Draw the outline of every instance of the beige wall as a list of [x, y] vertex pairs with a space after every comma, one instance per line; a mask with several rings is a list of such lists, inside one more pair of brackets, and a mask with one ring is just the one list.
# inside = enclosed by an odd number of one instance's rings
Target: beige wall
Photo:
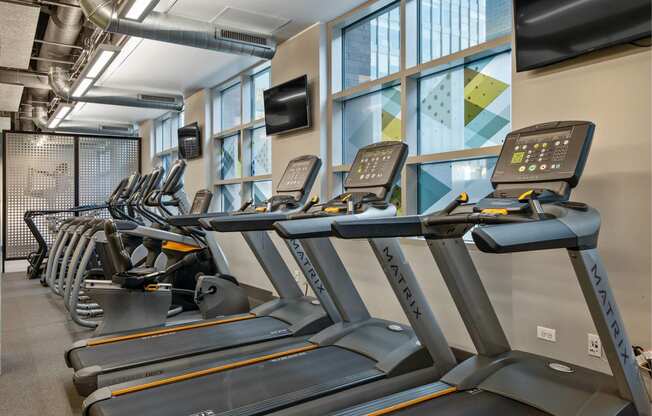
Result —
[[141, 138], [141, 172], [146, 173], [150, 172], [153, 168], [153, 155], [154, 153], [152, 148], [153, 146], [153, 127], [154, 123], [153, 120], [148, 120], [143, 122], [139, 126], [139, 134]]
[[[206, 180], [206, 174], [207, 166], [210, 162], [210, 158], [205, 153], [203, 158], [188, 161], [185, 176], [185, 187], [188, 197], [191, 201], [197, 191], [207, 188], [208, 184]], [[190, 124], [196, 122], [199, 124], [200, 130], [204, 135], [204, 140], [206, 136], [206, 116], [205, 103], [207, 92], [204, 90], [200, 90], [191, 96], [185, 99], [184, 113], [185, 117], [184, 124]]]
[[[651, 263], [651, 155], [650, 50], [624, 48], [591, 55], [545, 70], [513, 75], [513, 128], [519, 128], [533, 123], [561, 119], [581, 119], [596, 122], [597, 128], [590, 158], [581, 184], [573, 198], [596, 206], [602, 212], [604, 225], [600, 240], [600, 247], [630, 335], [635, 344], [652, 345]], [[586, 355], [587, 333], [594, 330], [566, 255], [562, 252], [541, 252], [534, 254], [488, 255], [471, 248], [474, 259], [510, 339], [514, 346], [608, 372], [606, 362]], [[275, 184], [289, 159], [305, 153], [324, 154], [326, 138], [322, 114], [324, 99], [324, 27], [317, 25], [281, 45], [272, 63], [272, 83], [276, 84], [305, 73], [310, 77], [313, 108], [312, 129], [272, 139], [273, 179]], [[366, 242], [358, 241], [335, 241], [336, 246], [371, 312], [381, 317], [406, 321]], [[452, 345], [471, 349], [472, 345], [438, 271], [423, 241], [403, 240], [403, 247]], [[242, 282], [271, 289], [240, 235], [218, 235], [231, 265], [232, 271]], [[189, 193], [209, 184], [210, 160], [206, 154], [203, 161], [191, 162], [186, 178]], [[186, 101], [186, 122], [204, 121], [206, 95], [198, 93]], [[558, 342], [553, 344], [535, 339], [537, 324], [556, 328]], [[283, 247], [282, 252], [293, 270], [297, 269]]]

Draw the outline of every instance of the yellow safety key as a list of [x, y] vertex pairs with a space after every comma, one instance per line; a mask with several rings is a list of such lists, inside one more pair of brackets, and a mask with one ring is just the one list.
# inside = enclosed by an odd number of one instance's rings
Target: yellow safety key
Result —
[[463, 192], [458, 196], [458, 200], [463, 203], [465, 203], [469, 201], [469, 197], [468, 193], [464, 192]]
[[150, 292], [152, 292], [158, 290], [159, 287], [158, 284], [150, 284], [146, 286], [144, 290]]
[[255, 211], [258, 212], [266, 212], [267, 210], [267, 208], [265, 207], [256, 207]]

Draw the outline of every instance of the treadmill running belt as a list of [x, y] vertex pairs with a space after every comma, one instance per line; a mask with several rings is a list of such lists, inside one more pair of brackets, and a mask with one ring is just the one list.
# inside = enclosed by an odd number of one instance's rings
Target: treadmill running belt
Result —
[[364, 356], [342, 348], [330, 346], [252, 365], [172, 384], [128, 394], [97, 402], [90, 407], [88, 414], [92, 416], [121, 416], [125, 415], [154, 416], [170, 415], [181, 416], [200, 414], [259, 415], [303, 401], [309, 398], [338, 391], [343, 388], [378, 379], [385, 375], [382, 371], [375, 369], [375, 361]]
[[378, 416], [387, 414], [393, 416], [427, 416], [434, 415], [457, 416], [479, 416], [498, 415], [521, 416], [550, 416], [549, 414], [511, 399], [493, 393], [477, 390], [454, 393], [450, 394], [431, 400], [397, 411], [389, 413], [376, 412], [367, 414], [370, 416]]
[[106, 370], [119, 368], [123, 366], [135, 363], [142, 364], [155, 362], [180, 356], [218, 350], [265, 340], [269, 340], [291, 335], [287, 323], [272, 317], [260, 317], [247, 320], [171, 333], [164, 335], [130, 340], [82, 348], [70, 352], [70, 359], [74, 369], [78, 370], [89, 366], [98, 365]]

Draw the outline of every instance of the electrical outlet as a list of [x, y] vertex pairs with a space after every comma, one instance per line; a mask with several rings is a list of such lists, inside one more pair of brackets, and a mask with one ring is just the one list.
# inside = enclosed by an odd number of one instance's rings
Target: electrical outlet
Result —
[[556, 331], [555, 329], [539, 326], [537, 326], [537, 337], [540, 339], [550, 342], [556, 342]]
[[588, 356], [601, 357], [602, 355], [602, 347], [600, 338], [596, 334], [588, 333]]

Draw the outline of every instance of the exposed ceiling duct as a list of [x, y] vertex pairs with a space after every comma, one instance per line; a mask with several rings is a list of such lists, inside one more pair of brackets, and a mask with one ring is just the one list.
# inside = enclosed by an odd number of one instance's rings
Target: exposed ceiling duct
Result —
[[[39, 53], [39, 58], [46, 59], [37, 61], [37, 71], [47, 74], [51, 66], [51, 62], [46, 60], [61, 60], [70, 56], [72, 48], [64, 45], [74, 45], [82, 29], [83, 15], [81, 9], [74, 7], [57, 7], [54, 13], [50, 16], [43, 40], [48, 43], [42, 43]], [[42, 89], [36, 89], [32, 91], [33, 98], [45, 101], [47, 99], [49, 91]]]
[[121, 136], [136, 136], [136, 131], [133, 125], [106, 122], [80, 121], [74, 121], [64, 120], [60, 122], [56, 128], [51, 129], [47, 126], [49, 120], [47, 110], [41, 106], [33, 106], [32, 119], [35, 125], [42, 131], [48, 131], [98, 135]]
[[141, 21], [126, 19], [119, 16], [115, 0], [80, 0], [80, 5], [86, 17], [93, 23], [105, 31], [170, 43], [227, 53], [253, 56], [271, 60], [276, 51], [276, 40], [272, 37], [219, 26], [201, 21], [152, 11]]
[[69, 72], [59, 67], [52, 67], [48, 75], [49, 83], [54, 93], [65, 101], [94, 103], [112, 105], [143, 108], [161, 109], [172, 111], [182, 111], [184, 105], [182, 96], [178, 95], [173, 95], [153, 93], [141, 93], [118, 89], [99, 87], [94, 87], [90, 89], [82, 96], [76, 97], [72, 94], [72, 84], [70, 80]]
[[48, 76], [27, 71], [10, 69], [0, 69], [0, 83], [16, 84], [20, 84], [27, 88], [43, 89], [43, 95], [48, 93], [51, 88], [50, 87], [48, 81]]

